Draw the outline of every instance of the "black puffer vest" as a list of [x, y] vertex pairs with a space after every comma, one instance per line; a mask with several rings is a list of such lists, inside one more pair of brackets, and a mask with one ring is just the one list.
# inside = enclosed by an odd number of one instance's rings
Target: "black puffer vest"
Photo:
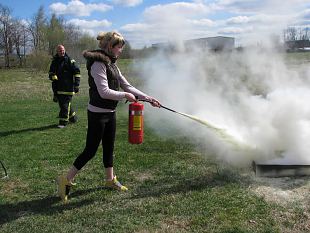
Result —
[[91, 51], [84, 51], [83, 54], [84, 57], [87, 61], [86, 67], [87, 67], [89, 79], [88, 77], [89, 89], [90, 104], [97, 107], [102, 108], [114, 110], [119, 102], [115, 100], [105, 99], [103, 99], [99, 94], [94, 79], [91, 74], [91, 68], [92, 64], [96, 61], [101, 62], [106, 66], [106, 70], [109, 88], [118, 91], [120, 86], [119, 81], [119, 77], [120, 75], [117, 68], [115, 64], [115, 59], [112, 63], [110, 56], [109, 58], [102, 50], [95, 50]]

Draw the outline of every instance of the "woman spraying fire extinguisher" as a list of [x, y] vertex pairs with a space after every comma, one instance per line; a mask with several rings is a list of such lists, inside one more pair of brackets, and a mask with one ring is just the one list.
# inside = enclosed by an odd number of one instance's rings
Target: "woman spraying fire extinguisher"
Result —
[[[117, 180], [113, 170], [113, 155], [116, 126], [116, 120], [115, 111], [118, 101], [125, 99], [131, 102], [137, 102], [136, 95], [140, 99], [149, 102], [155, 107], [161, 107], [159, 101], [149, 96], [132, 86], [121, 73], [116, 64], [116, 62], [126, 42], [120, 33], [114, 32], [108, 32], [104, 33], [99, 33], [98, 37], [100, 50], [84, 51], [83, 54], [87, 61], [87, 67], [89, 79], [89, 91], [88, 118], [88, 128], [87, 132], [86, 145], [83, 151], [75, 160], [72, 166], [65, 175], [57, 176], [58, 194], [65, 203], [68, 198], [70, 188], [73, 184], [73, 179], [77, 174], [96, 153], [100, 143], [102, 141], [103, 155], [103, 163], [105, 170], [106, 186], [112, 188], [122, 191], [129, 190]], [[120, 86], [124, 91], [119, 90]]]

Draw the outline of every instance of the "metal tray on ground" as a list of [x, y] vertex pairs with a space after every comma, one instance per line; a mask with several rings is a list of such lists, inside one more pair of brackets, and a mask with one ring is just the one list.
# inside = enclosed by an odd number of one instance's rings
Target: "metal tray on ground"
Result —
[[257, 177], [282, 177], [301, 176], [310, 176], [310, 164], [260, 164], [253, 162], [253, 169]]

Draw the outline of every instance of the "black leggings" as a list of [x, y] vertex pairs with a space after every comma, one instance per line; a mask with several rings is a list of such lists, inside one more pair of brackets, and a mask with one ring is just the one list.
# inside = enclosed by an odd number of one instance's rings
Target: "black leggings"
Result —
[[86, 145], [83, 152], [77, 157], [73, 164], [79, 171], [89, 160], [90, 160], [94, 157], [101, 141], [103, 150], [103, 164], [105, 168], [113, 167], [113, 156], [115, 136], [116, 126], [116, 116], [115, 112], [103, 113], [96, 113], [88, 111], [88, 127], [87, 134]]

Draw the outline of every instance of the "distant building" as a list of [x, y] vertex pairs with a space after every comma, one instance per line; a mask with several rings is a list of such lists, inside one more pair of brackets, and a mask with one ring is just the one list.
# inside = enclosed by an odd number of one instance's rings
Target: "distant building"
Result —
[[[186, 40], [185, 39], [184, 44], [185, 48], [198, 47], [202, 49], [210, 50], [215, 51], [226, 51], [233, 50], [235, 47], [235, 38], [231, 37], [218, 36], [214, 37], [210, 37], [194, 39]], [[159, 43], [151, 45], [154, 48], [158, 48], [173, 49], [174, 45], [171, 43]]]
[[287, 50], [290, 51], [306, 50], [310, 48], [310, 40], [294, 40], [290, 41], [285, 41], [285, 45]]
[[233, 37], [229, 37], [217, 36], [215, 37], [209, 37], [205, 38], [193, 39], [185, 41], [185, 46], [190, 46], [192, 45], [197, 46], [197, 45], [202, 47], [203, 48], [215, 51], [222, 51], [233, 50], [235, 47], [235, 40]]

